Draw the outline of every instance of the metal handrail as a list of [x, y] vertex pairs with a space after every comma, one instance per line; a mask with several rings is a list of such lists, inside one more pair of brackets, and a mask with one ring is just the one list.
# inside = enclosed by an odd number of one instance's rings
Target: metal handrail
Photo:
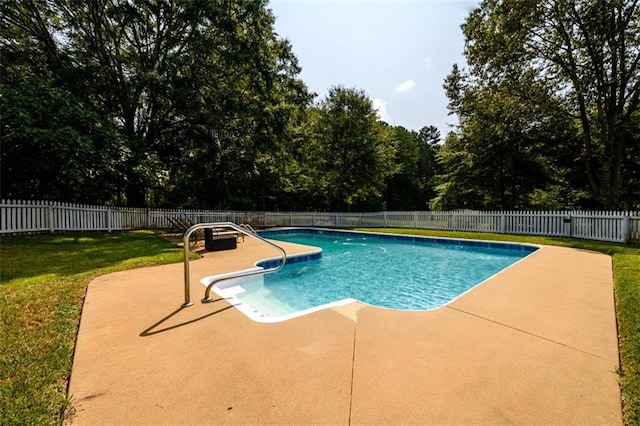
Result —
[[282, 268], [286, 262], [286, 252], [279, 246], [231, 222], [219, 222], [215, 223], [201, 223], [193, 225], [185, 232], [183, 237], [184, 247], [184, 281], [185, 300], [181, 307], [188, 307], [193, 305], [190, 295], [190, 278], [189, 255], [189, 240], [191, 233], [199, 229], [205, 228], [224, 227], [229, 227], [243, 234], [256, 239], [280, 251], [282, 255], [282, 260], [278, 267], [256, 271], [250, 271], [253, 273], [241, 273], [216, 280], [209, 284], [205, 292], [205, 296], [202, 300], [203, 304], [212, 300], [209, 295], [212, 286], [217, 283], [224, 280], [234, 278], [251, 275], [264, 274], [276, 272]]
[[243, 224], [245, 223], [239, 225], [239, 226], [245, 229], [251, 233], [255, 235], [257, 235], [257, 233], [253, 227], [249, 224]]

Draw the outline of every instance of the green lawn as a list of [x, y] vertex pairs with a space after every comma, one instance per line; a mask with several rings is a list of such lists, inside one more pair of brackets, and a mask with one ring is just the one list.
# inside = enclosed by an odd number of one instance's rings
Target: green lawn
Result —
[[139, 231], [120, 233], [53, 234], [22, 236], [3, 236], [0, 240], [0, 350], [0, 425], [37, 425], [58, 424], [73, 411], [66, 394], [80, 314], [87, 284], [95, 277], [111, 272], [145, 266], [179, 262], [182, 258], [182, 249], [162, 238], [156, 232]]
[[[86, 285], [94, 278], [107, 273], [150, 265], [178, 262], [182, 261], [182, 250], [160, 237], [158, 233], [149, 231], [109, 233], [62, 234], [0, 237], [0, 365], [0, 425], [35, 424], [59, 424], [74, 411], [65, 393], [71, 368], [73, 352]], [[625, 245], [560, 238], [549, 238], [493, 234], [395, 229], [375, 230], [380, 231], [460, 238], [503, 240], [567, 246], [603, 252], [613, 257], [622, 368], [620, 372], [625, 420], [626, 425], [640, 425], [640, 249]]]

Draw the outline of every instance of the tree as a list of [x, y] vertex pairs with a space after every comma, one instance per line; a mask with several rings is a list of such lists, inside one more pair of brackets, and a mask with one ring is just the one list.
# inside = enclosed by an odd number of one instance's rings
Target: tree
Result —
[[438, 151], [438, 160], [442, 168], [442, 173], [436, 176], [436, 195], [430, 202], [430, 210], [452, 210], [466, 208], [482, 208], [481, 197], [477, 194], [478, 184], [473, 173], [473, 156], [466, 148], [457, 133], [451, 131], [445, 139], [444, 146]]
[[421, 189], [421, 197], [425, 204], [435, 196], [435, 178], [441, 171], [441, 166], [438, 160], [438, 154], [441, 148], [441, 135], [439, 130], [434, 126], [426, 126], [421, 128], [418, 132], [417, 138], [419, 155], [418, 162], [418, 169], [417, 171]]
[[286, 150], [304, 116], [304, 110], [313, 99], [303, 82], [297, 78], [300, 68], [288, 42], [277, 37], [273, 30], [273, 17], [264, 7], [264, 2], [244, 3], [228, 2], [229, 26], [234, 29], [230, 37], [216, 41], [207, 40], [201, 50], [206, 50], [210, 44], [219, 47], [201, 60], [205, 63], [190, 70], [191, 78], [185, 80], [188, 96], [179, 97], [186, 104], [180, 108], [184, 115], [184, 124], [181, 128], [180, 139], [187, 142], [188, 152], [183, 164], [178, 163], [172, 172], [182, 184], [170, 192], [177, 194], [192, 193], [191, 199], [198, 200], [198, 206], [208, 206], [242, 208], [271, 208], [277, 205], [277, 198], [287, 186], [285, 179], [288, 160]]
[[340, 210], [363, 209], [381, 207], [385, 179], [396, 172], [397, 168], [394, 158], [396, 148], [391, 134], [383, 124], [377, 121], [376, 114], [371, 101], [362, 90], [339, 87], [331, 87], [328, 94], [320, 104], [320, 115], [317, 120], [315, 133], [319, 138], [318, 145], [320, 157], [316, 166], [322, 177], [319, 181], [323, 183], [327, 199], [327, 208]]
[[385, 200], [386, 208], [390, 210], [407, 210], [424, 209], [424, 203], [420, 207], [421, 191], [421, 183], [418, 176], [418, 167], [419, 151], [416, 133], [406, 129], [401, 126], [391, 128], [396, 146], [396, 151], [395, 160], [398, 165], [398, 171], [387, 179], [385, 186]]
[[[127, 203], [131, 205], [146, 205], [149, 189], [160, 184], [158, 177], [163, 174], [173, 175], [172, 164], [183, 166], [183, 155], [191, 156], [195, 153], [210, 153], [210, 149], [189, 149], [193, 144], [216, 143], [210, 135], [231, 135], [234, 143], [247, 142], [248, 128], [258, 117], [254, 114], [245, 121], [237, 121], [237, 113], [245, 113], [251, 99], [261, 87], [262, 79], [254, 78], [260, 72], [267, 73], [255, 62], [263, 45], [260, 40], [264, 26], [269, 24], [263, 1], [237, 2], [220, 1], [199, 3], [180, 0], [137, 1], [133, 3], [126, 1], [98, 0], [84, 3], [70, 1], [61, 4], [61, 13], [68, 26], [68, 49], [75, 60], [82, 92], [96, 103], [104, 114], [114, 118], [130, 141], [132, 156], [126, 166], [128, 182], [126, 190]], [[223, 164], [231, 166], [231, 174], [237, 177], [236, 166], [248, 157], [238, 155]], [[257, 71], [242, 74], [251, 66]], [[229, 169], [222, 173], [227, 183]], [[228, 123], [237, 128], [228, 132]], [[215, 163], [216, 157], [207, 160]]]
[[612, 209], [618, 207], [623, 186], [623, 158], [630, 144], [638, 144], [638, 139], [630, 135], [632, 118], [638, 110], [640, 99], [640, 37], [640, 12], [638, 1], [610, 0], [548, 0], [533, 2], [522, 0], [486, 0], [468, 16], [463, 27], [466, 40], [465, 55], [470, 68], [468, 81], [477, 85], [498, 87], [520, 102], [558, 112], [578, 121], [581, 133], [581, 152], [575, 154], [583, 161], [591, 190], [603, 208]]
[[396, 147], [395, 161], [397, 165], [397, 172], [388, 178], [386, 183], [385, 200], [387, 208], [391, 210], [423, 210], [428, 206], [429, 200], [435, 196], [433, 180], [439, 169], [436, 157], [440, 147], [440, 132], [433, 126], [425, 126], [417, 132], [408, 130], [401, 126], [391, 128]]
[[31, 0], [25, 0], [20, 2], [0, 2], [0, 52], [2, 56], [0, 63], [1, 75], [3, 82], [15, 81], [23, 74], [34, 74], [40, 77], [48, 77], [62, 69], [67, 65], [67, 59], [63, 56], [55, 37], [56, 32], [60, 32], [62, 28], [58, 11], [50, 2]]
[[[450, 99], [450, 106], [460, 119], [460, 134], [456, 144], [449, 144], [447, 150], [462, 149], [468, 155], [466, 164], [469, 169], [466, 173], [453, 173], [448, 178], [453, 180], [464, 178], [458, 185], [463, 184], [474, 190], [477, 196], [467, 202], [473, 203], [467, 208], [508, 209], [522, 209], [530, 207], [530, 196], [533, 191], [544, 187], [551, 179], [549, 165], [545, 163], [545, 148], [559, 141], [552, 131], [559, 131], [557, 120], [543, 110], [512, 96], [502, 85], [472, 84], [454, 67], [454, 72], [446, 79], [445, 88]], [[446, 167], [456, 171], [460, 166], [457, 162], [458, 157], [451, 155], [442, 158]], [[455, 204], [451, 199], [446, 204]], [[567, 137], [566, 131], [562, 136]]]
[[640, 210], [640, 143], [637, 142], [640, 141], [640, 111], [633, 116], [627, 136], [630, 140], [625, 145], [627, 148], [624, 155], [623, 162], [623, 169], [622, 174], [626, 179], [621, 198], [622, 204], [622, 208], [630, 210]]
[[26, 0], [22, 2], [3, 2], [0, 7], [0, 47], [3, 58], [2, 68], [13, 81], [22, 81], [24, 75], [40, 75], [49, 79], [52, 87], [68, 91], [118, 129], [127, 145], [128, 155], [118, 159], [124, 176], [120, 190], [127, 205], [140, 206], [149, 204], [151, 193], [156, 202], [181, 205], [250, 207], [255, 195], [273, 191], [281, 168], [281, 151], [288, 135], [290, 124], [311, 99], [304, 85], [297, 77], [300, 70], [288, 42], [277, 37], [273, 30], [274, 19], [263, 0], [194, 2], [189, 0], [93, 0], [85, 2], [62, 0], [55, 2]]
[[312, 105], [304, 111], [302, 119], [294, 129], [293, 134], [283, 153], [286, 157], [285, 170], [281, 177], [281, 185], [282, 191], [279, 196], [280, 202], [276, 205], [276, 209], [283, 208], [303, 210], [315, 210], [329, 207], [329, 201], [327, 188], [329, 187], [328, 175], [325, 171], [326, 157], [325, 147], [322, 140], [320, 121], [324, 113], [318, 105]]

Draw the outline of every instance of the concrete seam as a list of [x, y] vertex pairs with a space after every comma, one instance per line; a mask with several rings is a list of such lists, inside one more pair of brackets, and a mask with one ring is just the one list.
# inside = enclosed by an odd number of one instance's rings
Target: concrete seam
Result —
[[352, 363], [350, 387], [349, 415], [348, 422], [349, 426], [351, 423], [352, 410], [353, 394], [354, 381], [355, 359], [356, 342], [357, 330], [357, 321], [355, 321], [354, 326], [353, 342], [352, 351]]
[[516, 327], [505, 324], [492, 319], [457, 308], [450, 306], [445, 306], [448, 308], [455, 311], [465, 314], [505, 327], [531, 336], [537, 338], [572, 349], [597, 358], [603, 360], [607, 361], [607, 359], [601, 356], [561, 342], [539, 335], [520, 329]]

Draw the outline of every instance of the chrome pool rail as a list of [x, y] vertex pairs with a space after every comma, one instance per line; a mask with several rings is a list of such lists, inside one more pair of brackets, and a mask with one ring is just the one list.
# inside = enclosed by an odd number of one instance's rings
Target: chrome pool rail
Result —
[[214, 223], [199, 223], [192, 226], [185, 232], [183, 237], [184, 251], [184, 284], [185, 300], [180, 307], [188, 307], [193, 305], [190, 294], [190, 278], [189, 255], [189, 241], [190, 235], [198, 229], [211, 228], [230, 228], [245, 235], [255, 239], [280, 251], [282, 259], [277, 267], [265, 269], [261, 270], [235, 274], [219, 279], [213, 281], [208, 285], [202, 303], [211, 302], [210, 293], [211, 288], [217, 283], [224, 280], [240, 277], [252, 275], [264, 274], [276, 272], [282, 268], [286, 262], [286, 253], [283, 248], [261, 237], [252, 229], [250, 230], [231, 222], [216, 222]]
[[243, 223], [239, 225], [239, 226], [245, 229], [251, 233], [255, 235], [257, 235], [257, 233], [253, 227], [249, 224], [248, 224]]

